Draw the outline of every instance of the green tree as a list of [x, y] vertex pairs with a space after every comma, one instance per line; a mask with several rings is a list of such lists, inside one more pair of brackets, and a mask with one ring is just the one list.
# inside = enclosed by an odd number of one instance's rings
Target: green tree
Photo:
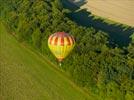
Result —
[[41, 34], [40, 29], [37, 28], [34, 32], [33, 31], [32, 38], [33, 46], [39, 49], [41, 45]]

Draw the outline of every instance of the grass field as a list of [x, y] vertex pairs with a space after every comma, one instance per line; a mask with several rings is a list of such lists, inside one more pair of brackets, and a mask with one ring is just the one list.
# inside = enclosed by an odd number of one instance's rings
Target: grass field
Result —
[[78, 87], [76, 86], [59, 71], [53, 68], [53, 66], [43, 59], [38, 55], [21, 45], [16, 41], [14, 37], [9, 34], [8, 34], [6, 29], [2, 23], [0, 23], [0, 100], [94, 100], [93, 98], [89, 96]]
[[81, 7], [84, 8], [88, 9], [88, 11], [90, 11], [94, 14], [102, 17], [107, 18], [111, 20], [113, 20], [117, 22], [118, 22], [132, 26], [134, 26], [134, 12], [133, 14], [134, 10], [134, 0], [85, 0], [88, 2]]

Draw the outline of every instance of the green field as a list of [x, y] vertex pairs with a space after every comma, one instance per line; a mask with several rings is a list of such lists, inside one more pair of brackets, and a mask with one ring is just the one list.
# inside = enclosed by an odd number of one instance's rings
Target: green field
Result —
[[76, 86], [59, 71], [58, 71], [52, 67], [54, 66], [50, 64], [38, 55], [21, 45], [16, 41], [14, 37], [9, 34], [8, 34], [6, 29], [2, 23], [0, 23], [0, 100], [88, 100], [90, 97], [90, 100], [94, 100], [85, 93], [78, 87]]

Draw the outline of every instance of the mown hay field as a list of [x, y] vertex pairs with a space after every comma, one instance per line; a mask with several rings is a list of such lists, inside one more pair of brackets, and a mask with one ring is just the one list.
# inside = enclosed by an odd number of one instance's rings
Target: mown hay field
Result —
[[132, 26], [134, 26], [134, 0], [87, 0], [87, 3], [82, 6], [82, 8], [86, 8], [89, 11], [94, 14], [102, 17], [107, 18], [114, 21], [125, 24]]

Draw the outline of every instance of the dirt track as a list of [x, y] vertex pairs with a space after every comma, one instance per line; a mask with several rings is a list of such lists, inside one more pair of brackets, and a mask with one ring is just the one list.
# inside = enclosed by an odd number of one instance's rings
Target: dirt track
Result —
[[134, 0], [87, 0], [87, 3], [80, 8], [86, 8], [94, 14], [99, 16], [103, 16], [102, 17], [110, 19], [114, 21], [126, 24], [132, 26], [134, 26]]

